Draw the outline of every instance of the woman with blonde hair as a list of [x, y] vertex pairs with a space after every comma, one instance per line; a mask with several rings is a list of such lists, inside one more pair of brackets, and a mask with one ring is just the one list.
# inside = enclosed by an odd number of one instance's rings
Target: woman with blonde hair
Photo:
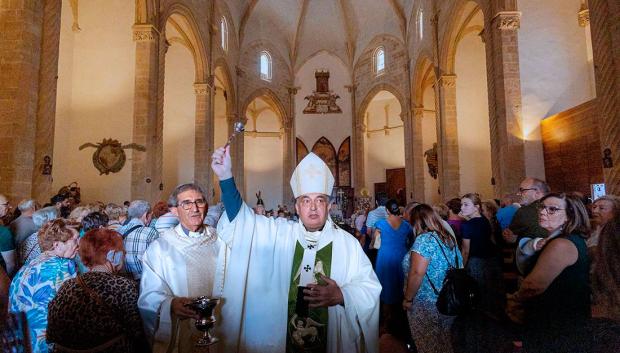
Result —
[[490, 222], [482, 213], [482, 203], [478, 194], [468, 193], [461, 198], [461, 215], [467, 220], [461, 225], [462, 238], [462, 253], [466, 270], [476, 281], [481, 290], [480, 307], [482, 312], [495, 319], [501, 319], [504, 309], [504, 294], [502, 273], [500, 252], [493, 240], [493, 230]]
[[407, 312], [411, 333], [419, 353], [433, 352], [442, 353], [448, 353], [453, 352], [451, 332], [454, 317], [444, 315], [439, 313], [436, 306], [437, 297], [449, 267], [462, 267], [462, 258], [455, 239], [444, 227], [439, 216], [429, 205], [421, 204], [413, 208], [411, 215], [411, 221], [416, 238], [410, 250], [405, 256], [402, 263], [404, 273], [406, 277], [404, 294], [403, 307]]

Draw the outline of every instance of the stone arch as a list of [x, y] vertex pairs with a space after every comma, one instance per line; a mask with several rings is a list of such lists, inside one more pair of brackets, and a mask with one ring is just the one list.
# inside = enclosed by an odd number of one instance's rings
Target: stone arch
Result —
[[214, 70], [220, 68], [223, 74], [224, 83], [227, 88], [227, 95], [228, 97], [226, 107], [227, 105], [227, 111], [229, 115], [235, 112], [236, 93], [235, 90], [234, 82], [230, 73], [228, 64], [224, 58], [220, 57], [215, 61], [214, 66]]
[[401, 120], [406, 112], [407, 107], [406, 102], [403, 95], [393, 86], [389, 84], [385, 83], [379, 83], [371, 88], [365, 96], [360, 104], [355, 117], [358, 122], [363, 119], [363, 115], [367, 108], [370, 103], [377, 93], [381, 91], [386, 91], [390, 93], [396, 97], [401, 107]]
[[161, 13], [159, 28], [165, 30], [166, 23], [170, 20], [172, 20], [179, 25], [179, 32], [183, 35], [188, 45], [194, 59], [195, 67], [195, 82], [200, 83], [207, 82], [209, 75], [209, 62], [206, 50], [202, 36], [192, 11], [184, 5], [178, 3], [174, 3]]
[[450, 15], [450, 22], [447, 26], [446, 34], [443, 38], [441, 45], [441, 52], [439, 65], [443, 72], [448, 73], [453, 73], [455, 69], [455, 61], [458, 45], [462, 38], [473, 30], [477, 30], [481, 31], [485, 28], [470, 27], [469, 25], [472, 19], [480, 12], [484, 13], [483, 9], [476, 0], [459, 1]]
[[[357, 58], [353, 66], [356, 70], [360, 64], [363, 60], [366, 55], [372, 55], [372, 54], [377, 46], [382, 45], [387, 41], [393, 41], [397, 43], [406, 54], [406, 47], [404, 42], [399, 38], [391, 34], [385, 33], [380, 33], [371, 38], [364, 47], [364, 49], [360, 52], [361, 54]], [[392, 51], [386, 49], [386, 53], [390, 53]], [[388, 62], [393, 58], [388, 57]]]
[[256, 90], [249, 95], [244, 101], [240, 113], [243, 117], [242, 120], [245, 121], [245, 113], [248, 107], [255, 98], [260, 98], [266, 101], [274, 110], [277, 113], [281, 120], [282, 127], [286, 126], [288, 122], [288, 117], [285, 110], [283, 105], [277, 95], [269, 88], [264, 87]]
[[415, 105], [421, 105], [425, 89], [436, 80], [432, 62], [429, 58], [429, 55], [421, 54], [418, 58], [417, 62], [414, 67], [412, 85], [412, 100]]

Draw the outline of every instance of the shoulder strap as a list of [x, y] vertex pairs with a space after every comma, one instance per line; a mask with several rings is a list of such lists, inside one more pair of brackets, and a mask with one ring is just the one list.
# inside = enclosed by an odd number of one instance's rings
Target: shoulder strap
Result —
[[76, 275], [76, 280], [79, 285], [86, 293], [90, 297], [100, 306], [104, 307], [108, 311], [110, 312], [120, 326], [120, 327], [124, 327], [124, 321], [119, 317], [118, 312], [111, 307], [107, 304], [105, 302], [98, 293], [87, 285], [84, 280], [81, 274]]
[[[442, 246], [441, 243], [434, 234], [434, 232], [431, 232], [430, 234], [437, 243], [441, 251], [443, 256], [448, 264], [448, 267], [451, 268], [455, 268], [448, 259]], [[458, 264], [457, 265], [458, 267]]]
[[436, 295], [439, 295], [439, 291], [436, 288], [428, 275], [428, 271], [426, 274], [425, 272], [425, 277], [426, 277], [432, 289]]
[[137, 225], [135, 226], [130, 228], [122, 234], [123, 239], [124, 238], [128, 236], [131, 233], [139, 228], [144, 227], [141, 225]]

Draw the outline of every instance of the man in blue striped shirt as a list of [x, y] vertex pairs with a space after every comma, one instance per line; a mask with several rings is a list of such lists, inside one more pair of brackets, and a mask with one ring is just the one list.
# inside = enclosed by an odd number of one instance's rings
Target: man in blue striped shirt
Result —
[[152, 215], [151, 208], [148, 202], [143, 200], [132, 201], [128, 209], [128, 217], [130, 220], [127, 224], [119, 228], [118, 232], [123, 236], [126, 253], [125, 264], [126, 272], [132, 275], [133, 279], [139, 281], [142, 273], [142, 256], [151, 243], [159, 237], [159, 233], [155, 228], [147, 226], [150, 223]]

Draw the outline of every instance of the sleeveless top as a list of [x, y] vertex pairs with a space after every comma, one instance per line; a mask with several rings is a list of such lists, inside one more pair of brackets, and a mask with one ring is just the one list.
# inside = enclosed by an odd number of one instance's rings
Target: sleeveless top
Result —
[[531, 299], [527, 306], [527, 320], [529, 324], [545, 326], [549, 328], [565, 325], [572, 323], [581, 326], [591, 315], [589, 272], [589, 262], [585, 239], [577, 234], [572, 234], [568, 236], [561, 236], [554, 239], [549, 243], [561, 238], [571, 241], [577, 249], [578, 253], [577, 261], [563, 270], [542, 294]]

